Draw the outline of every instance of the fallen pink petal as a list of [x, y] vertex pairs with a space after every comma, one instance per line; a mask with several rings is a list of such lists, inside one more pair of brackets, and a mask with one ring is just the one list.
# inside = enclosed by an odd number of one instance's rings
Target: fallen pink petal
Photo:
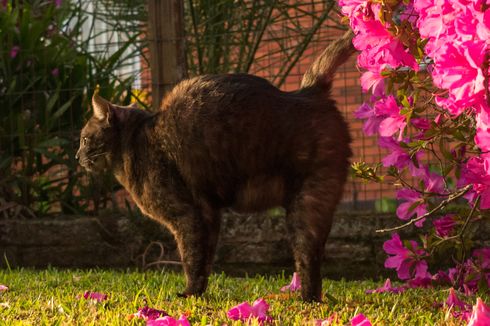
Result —
[[130, 314], [130, 318], [140, 318], [148, 321], [149, 320], [155, 320], [161, 317], [168, 316], [168, 315], [165, 311], [152, 308], [146, 306], [141, 308], [137, 310], [137, 312], [131, 315]]
[[0, 284], [0, 292], [5, 292], [9, 290], [9, 288], [7, 286]]
[[108, 296], [107, 294], [96, 292], [89, 291], [85, 291], [85, 292], [82, 297], [88, 300], [103, 301], [107, 300]]
[[244, 302], [230, 309], [227, 313], [228, 317], [233, 320], [237, 320], [246, 321], [250, 319], [257, 319], [260, 323], [272, 321], [271, 317], [267, 315], [269, 306], [265, 300], [259, 297], [251, 306], [248, 302]]
[[468, 326], [486, 326], [490, 325], [490, 307], [483, 302], [481, 298], [477, 298], [477, 303], [473, 307], [471, 315], [469, 319]]
[[179, 319], [177, 320], [172, 317], [168, 316], [161, 317], [154, 320], [148, 320], [146, 324], [148, 326], [190, 326], [190, 324], [185, 315], [181, 315]]
[[444, 303], [445, 304], [436, 304], [435, 306], [448, 308], [453, 316], [464, 321], [468, 321], [470, 317], [471, 309], [471, 305], [459, 299], [454, 288], [450, 288], [448, 297]]
[[352, 318], [350, 322], [352, 326], [372, 326], [372, 325], [368, 318], [366, 317], [362, 314], [358, 314]]
[[301, 280], [299, 275], [296, 271], [295, 273], [294, 271], [291, 283], [289, 285], [283, 286], [280, 290], [281, 292], [285, 292], [288, 291], [293, 292], [301, 289]]
[[371, 289], [364, 291], [369, 294], [374, 293], [383, 293], [387, 292], [392, 293], [400, 293], [405, 291], [407, 289], [404, 287], [393, 287], [391, 283], [391, 281], [388, 277], [385, 282], [384, 285], [376, 289], [372, 290]]
[[335, 312], [324, 320], [316, 320], [315, 322], [315, 326], [328, 326], [332, 325], [338, 321], [338, 316]]

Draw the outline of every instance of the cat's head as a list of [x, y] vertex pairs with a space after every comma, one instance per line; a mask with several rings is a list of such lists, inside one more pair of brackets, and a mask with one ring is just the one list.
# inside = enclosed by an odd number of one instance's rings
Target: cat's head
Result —
[[115, 118], [117, 107], [97, 94], [92, 97], [93, 115], [85, 125], [81, 131], [80, 138], [80, 147], [76, 154], [76, 158], [81, 166], [90, 172], [98, 172], [110, 167], [112, 158], [114, 151], [117, 146], [118, 136], [118, 131]]

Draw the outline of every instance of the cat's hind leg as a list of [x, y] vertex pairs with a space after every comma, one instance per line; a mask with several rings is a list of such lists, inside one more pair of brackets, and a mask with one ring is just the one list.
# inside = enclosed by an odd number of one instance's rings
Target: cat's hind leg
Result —
[[290, 239], [295, 261], [296, 270], [300, 275], [302, 283], [301, 294], [304, 301], [321, 301], [321, 288], [322, 284], [321, 269], [324, 253], [324, 246], [332, 224], [333, 213], [342, 193], [345, 176], [332, 169], [323, 169], [308, 177], [304, 182], [301, 189], [294, 198], [287, 209], [287, 222]]

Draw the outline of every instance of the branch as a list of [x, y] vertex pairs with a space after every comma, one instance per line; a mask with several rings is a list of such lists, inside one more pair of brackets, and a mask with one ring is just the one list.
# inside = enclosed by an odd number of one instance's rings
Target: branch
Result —
[[376, 230], [375, 233], [381, 233], [394, 231], [402, 229], [411, 225], [421, 220], [430, 216], [450, 203], [461, 197], [467, 193], [472, 187], [472, 185], [468, 185], [462, 188], [457, 192], [451, 195], [446, 199], [440, 202], [440, 204], [430, 211], [423, 215], [413, 219], [406, 223], [393, 228], [384, 229]]

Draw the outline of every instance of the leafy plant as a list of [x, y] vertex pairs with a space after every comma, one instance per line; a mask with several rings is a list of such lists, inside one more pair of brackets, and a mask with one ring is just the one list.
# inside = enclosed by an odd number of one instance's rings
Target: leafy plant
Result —
[[[106, 52], [110, 44], [104, 44], [101, 52], [95, 51], [96, 39], [103, 33], [95, 30], [96, 12], [105, 12], [96, 8], [98, 1], [91, 2], [92, 15], [84, 1], [8, 1], [0, 10], [0, 38], [3, 50], [0, 55], [0, 205], [11, 208], [13, 203], [37, 214], [43, 214], [60, 212], [79, 213], [83, 211], [94, 211], [107, 204], [114, 186], [113, 182], [96, 183], [79, 170], [74, 155], [78, 145], [76, 140], [89, 109], [89, 99], [97, 85], [105, 97], [128, 103], [131, 99], [134, 76], [120, 76], [116, 72], [127, 65], [129, 59], [141, 58], [142, 46], [136, 46], [134, 41], [140, 37], [141, 28], [123, 28], [122, 23], [107, 15], [100, 18], [112, 22], [112, 32], [124, 31], [126, 42]], [[107, 180], [107, 176], [97, 180]]]

